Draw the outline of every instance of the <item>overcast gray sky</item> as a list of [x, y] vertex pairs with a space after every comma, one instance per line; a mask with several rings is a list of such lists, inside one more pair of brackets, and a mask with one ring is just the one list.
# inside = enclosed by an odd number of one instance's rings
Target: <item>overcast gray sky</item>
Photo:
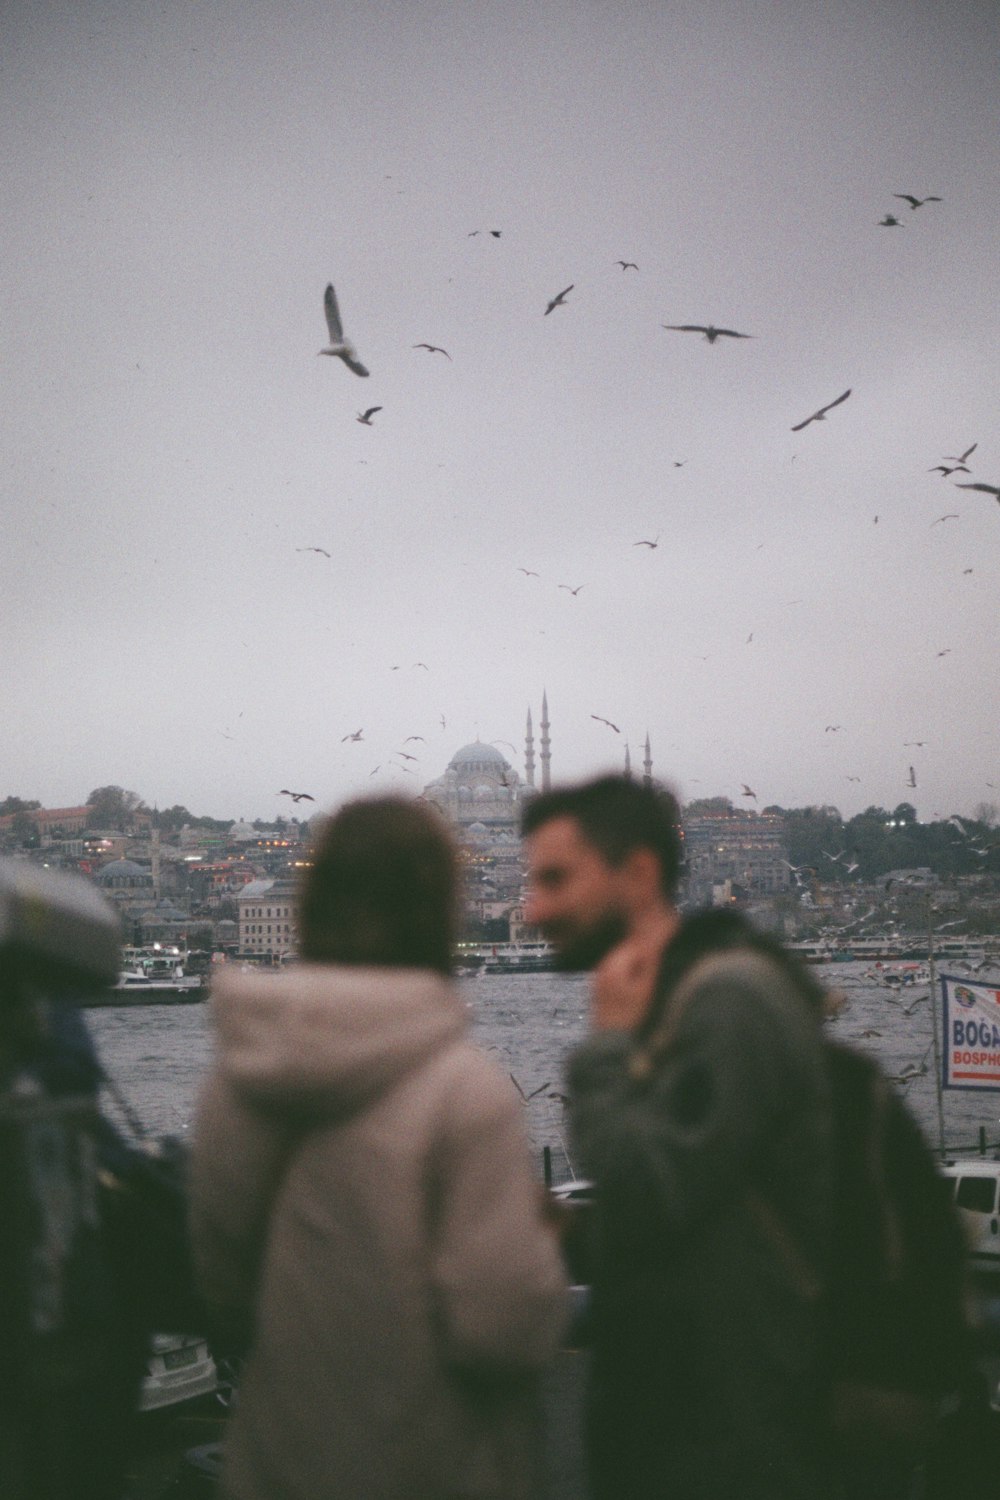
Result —
[[[109, 781], [196, 813], [267, 818], [290, 809], [280, 787], [311, 791], [321, 807], [378, 788], [417, 789], [475, 736], [522, 743], [525, 714], [548, 691], [556, 778], [614, 767], [650, 733], [655, 769], [687, 798], [754, 788], [758, 804], [835, 803], [845, 814], [911, 799], [925, 819], [1000, 800], [997, 639], [1000, 504], [955, 482], [1000, 483], [997, 250], [1000, 243], [999, 8], [992, 0], [730, 0], [619, 3], [176, 0], [155, 7], [119, 0], [6, 0], [0, 115], [7, 144], [3, 242], [3, 741], [0, 792], [69, 805]], [[327, 342], [322, 300], [329, 280], [370, 379], [316, 353]], [[666, 331], [663, 323], [714, 324], [754, 335], [745, 341]], [[976, 443], [968, 475], [927, 472]], [[823, 421], [789, 429], [849, 387], [853, 394]], [[408, 735], [419, 760], [407, 776], [392, 756]], [[896, 193], [941, 197], [914, 211]]]

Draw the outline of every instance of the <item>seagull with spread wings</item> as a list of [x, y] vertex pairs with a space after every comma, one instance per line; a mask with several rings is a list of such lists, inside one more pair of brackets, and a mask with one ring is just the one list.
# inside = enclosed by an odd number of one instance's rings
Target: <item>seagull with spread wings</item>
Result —
[[814, 421], [824, 420], [827, 413], [847, 399], [851, 394], [851, 388], [848, 388], [844, 393], [790, 429], [794, 432], [800, 431]]
[[979, 444], [974, 442], [961, 456], [945, 456], [943, 462], [948, 463], [963, 464], [967, 464], [969, 458]]
[[617, 734], [621, 733], [619, 727], [610, 721], [595, 714], [591, 714], [590, 717], [595, 720], [605, 725], [613, 730]]
[[358, 376], [367, 377], [370, 372], [359, 362], [354, 345], [344, 335], [335, 292], [332, 284], [328, 284], [324, 296], [324, 306], [330, 341], [329, 346], [319, 351], [321, 355], [335, 356], [341, 358], [344, 364]]
[[331, 555], [325, 548], [314, 546], [296, 548], [296, 552], [310, 552], [320, 554], [330, 559]]
[[995, 486], [980, 482], [956, 482], [956, 487], [984, 493], [991, 495], [1000, 502], [1000, 486]]
[[615, 263], [620, 266], [623, 272], [630, 268], [638, 270], [637, 264], [633, 262], [620, 259]]
[[315, 801], [315, 798], [310, 794], [299, 792], [295, 792], [288, 789], [281, 789], [277, 795], [288, 795], [296, 804], [303, 800]]
[[548, 304], [543, 315], [547, 315], [558, 306], [565, 305], [565, 299], [569, 292], [574, 289], [574, 284], [570, 284], [552, 299]]
[[451, 360], [452, 358], [448, 351], [441, 347], [426, 342], [422, 342], [411, 346], [415, 349], [423, 349], [432, 353], [437, 352], [442, 354]]
[[719, 337], [729, 337], [741, 339], [748, 339], [754, 336], [726, 328], [718, 328], [712, 325], [660, 325], [668, 331], [700, 332], [710, 344], [714, 344]]
[[931, 195], [921, 199], [913, 195], [904, 193], [894, 193], [893, 196], [901, 200], [909, 203], [911, 210], [915, 210], [929, 202], [939, 202], [943, 201], [939, 196]]
[[362, 413], [358, 413], [356, 420], [364, 425], [373, 425], [371, 419], [375, 414], [384, 408], [380, 406], [373, 406]]

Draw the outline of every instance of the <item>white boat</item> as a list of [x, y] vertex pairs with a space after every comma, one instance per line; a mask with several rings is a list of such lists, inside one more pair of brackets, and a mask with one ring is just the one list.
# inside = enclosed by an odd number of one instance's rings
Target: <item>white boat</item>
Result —
[[494, 944], [480, 950], [483, 972], [487, 974], [534, 973], [547, 972], [555, 968], [555, 951], [551, 944], [542, 940]]

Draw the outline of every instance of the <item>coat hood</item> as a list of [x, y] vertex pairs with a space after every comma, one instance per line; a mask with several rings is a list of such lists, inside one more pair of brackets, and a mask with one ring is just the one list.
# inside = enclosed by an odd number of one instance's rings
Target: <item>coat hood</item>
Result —
[[225, 969], [212, 983], [212, 1001], [220, 1069], [237, 1092], [258, 1105], [290, 1112], [326, 1115], [350, 1114], [392, 1085], [429, 1056], [456, 1042], [467, 1030], [467, 1011], [454, 982], [429, 970], [299, 964], [277, 975]]

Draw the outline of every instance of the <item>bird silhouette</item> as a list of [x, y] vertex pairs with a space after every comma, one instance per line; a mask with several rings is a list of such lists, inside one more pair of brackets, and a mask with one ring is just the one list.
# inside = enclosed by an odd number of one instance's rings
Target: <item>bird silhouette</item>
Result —
[[607, 719], [592, 713], [590, 717], [612, 729], [616, 734], [620, 734], [620, 730], [619, 727]]
[[585, 585], [580, 585], [575, 587], [563, 584], [558, 584], [556, 588], [568, 591], [575, 597]]
[[878, 227], [903, 227], [900, 220], [896, 216], [887, 213], [883, 219], [878, 222]]
[[939, 202], [944, 201], [939, 197], [930, 195], [922, 199], [920, 199], [911, 194], [899, 193], [894, 193], [893, 196], [900, 200], [908, 202], [913, 211], [929, 202]]
[[418, 757], [400, 750], [395, 753], [402, 758], [408, 761], [416, 761]]
[[945, 456], [943, 462], [947, 463], [966, 464], [969, 458], [979, 444], [974, 442], [961, 456]]
[[364, 413], [358, 413], [357, 417], [357, 421], [365, 425], [373, 425], [371, 419], [375, 413], [384, 409], [380, 406], [375, 406], [367, 409]]
[[701, 332], [711, 345], [720, 337], [729, 337], [741, 339], [748, 339], [754, 336], [725, 328], [718, 328], [712, 325], [660, 325], [665, 329], [671, 331]]
[[1000, 486], [995, 486], [980, 482], [956, 482], [956, 487], [975, 491], [991, 495], [1000, 502]]
[[748, 798], [752, 798], [753, 800], [757, 800], [757, 795], [746, 783], [742, 783], [742, 796]]
[[654, 550], [658, 547], [659, 543], [659, 533], [655, 540], [640, 540], [633, 543], [633, 546], [644, 546]]
[[622, 268], [623, 272], [629, 269], [639, 269], [636, 263], [619, 259], [616, 263]]
[[286, 789], [282, 789], [277, 795], [288, 795], [296, 804], [303, 800], [307, 800], [314, 801], [315, 799], [311, 794], [296, 792]]
[[452, 358], [448, 351], [439, 346], [435, 346], [429, 343], [423, 342], [411, 346], [415, 349], [423, 349], [429, 352], [438, 352], [444, 355], [451, 360]]
[[349, 369], [359, 376], [368, 377], [369, 371], [359, 362], [354, 346], [344, 335], [335, 292], [332, 284], [328, 284], [324, 296], [324, 306], [330, 341], [329, 347], [319, 350], [319, 354], [339, 357]]
[[931, 527], [946, 521], [949, 519], [955, 519], [959, 518], [958, 513], [948, 513], [937, 518], [934, 522], [930, 523]]
[[329, 559], [331, 558], [331, 554], [327, 550], [320, 547], [311, 546], [309, 547], [304, 547], [296, 548], [296, 552], [309, 552], [321, 554]]
[[353, 733], [349, 733], [342, 737], [341, 744], [348, 741], [359, 742], [362, 740], [363, 732], [360, 728]]
[[567, 294], [574, 289], [574, 284], [570, 284], [547, 304], [544, 315], [548, 315], [555, 308], [564, 304]]
[[526, 1094], [519, 1082], [514, 1076], [512, 1072], [509, 1075], [523, 1101], [527, 1102], [551, 1087], [550, 1081], [547, 1081], [537, 1088]]
[[540, 575], [534, 571], [520, 566], [516, 569], [529, 577], [539, 577]]
[[949, 465], [942, 463], [931, 468], [927, 472], [940, 472], [944, 477], [948, 477], [955, 472], [970, 472], [967, 466], [961, 463], [957, 463]]
[[824, 420], [827, 413], [847, 399], [851, 393], [850, 387], [844, 393], [799, 423], [795, 424], [791, 429], [794, 432], [800, 431], [814, 421]]
[[424, 735], [412, 734], [405, 737], [403, 743], [418, 741], [426, 743]]

